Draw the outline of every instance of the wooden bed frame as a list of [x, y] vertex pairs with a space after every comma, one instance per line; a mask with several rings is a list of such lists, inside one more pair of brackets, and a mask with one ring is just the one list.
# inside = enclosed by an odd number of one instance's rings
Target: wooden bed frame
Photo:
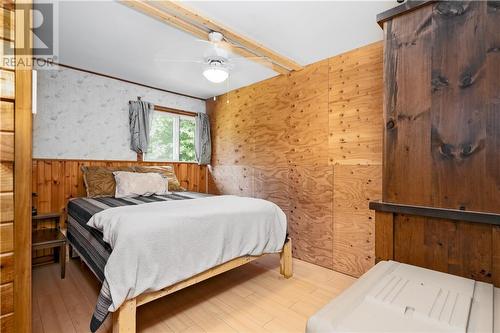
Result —
[[[245, 264], [260, 258], [266, 254], [259, 256], [248, 256], [240, 257], [220, 265], [207, 270], [192, 277], [155, 292], [142, 294], [133, 299], [125, 301], [118, 310], [113, 313], [113, 333], [136, 333], [136, 308], [142, 305], [168, 295], [185, 288]], [[291, 239], [287, 238], [280, 254], [280, 272], [285, 278], [289, 278], [293, 276], [292, 261], [292, 250]]]

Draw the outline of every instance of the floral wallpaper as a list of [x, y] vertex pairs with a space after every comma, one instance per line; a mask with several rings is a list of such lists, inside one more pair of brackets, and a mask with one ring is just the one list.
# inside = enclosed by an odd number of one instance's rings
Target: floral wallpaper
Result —
[[37, 107], [38, 111], [33, 120], [33, 158], [85, 159], [116, 160], [136, 160], [136, 154], [129, 149], [128, 100], [136, 100], [138, 95], [144, 100], [158, 105], [196, 112], [205, 112], [205, 102], [203, 101], [124, 82], [76, 70], [60, 67], [56, 69], [38, 71], [38, 94]]

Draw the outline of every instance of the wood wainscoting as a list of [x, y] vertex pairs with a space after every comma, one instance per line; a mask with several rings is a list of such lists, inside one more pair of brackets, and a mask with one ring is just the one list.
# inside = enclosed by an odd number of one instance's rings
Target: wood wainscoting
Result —
[[[63, 220], [60, 224], [64, 226], [66, 218], [66, 209], [67, 201], [72, 198], [86, 196], [86, 191], [83, 179], [82, 166], [107, 166], [111, 167], [128, 166], [141, 166], [172, 165], [182, 187], [190, 191], [206, 193], [208, 188], [207, 181], [207, 167], [199, 165], [195, 163], [171, 162], [149, 162], [127, 161], [83, 160], [41, 159], [33, 159], [32, 168], [32, 183], [33, 193], [37, 193], [33, 199], [33, 203], [39, 213], [58, 212], [63, 212]], [[40, 263], [52, 260], [52, 250], [38, 250], [35, 254], [33, 259], [34, 263]]]
[[276, 77], [218, 96], [215, 101], [207, 99], [207, 109], [211, 122], [213, 156], [209, 177], [209, 191], [216, 193], [246, 195], [270, 200], [282, 208], [288, 218], [294, 257], [354, 276], [359, 276], [374, 265], [374, 213], [368, 209], [368, 201], [381, 198], [383, 121], [382, 117], [383, 55], [382, 43], [378, 42], [307, 66], [303, 70]]

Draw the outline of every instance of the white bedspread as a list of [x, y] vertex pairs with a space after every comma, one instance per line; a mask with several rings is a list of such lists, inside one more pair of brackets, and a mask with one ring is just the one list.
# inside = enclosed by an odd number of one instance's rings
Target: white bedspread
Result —
[[113, 250], [105, 267], [105, 276], [110, 288], [112, 303], [108, 311], [115, 311], [127, 299], [133, 298], [145, 292], [157, 291], [218, 265], [244, 255], [257, 255], [280, 252], [283, 246], [286, 234], [286, 215], [277, 205], [265, 200], [233, 196], [215, 196], [205, 198], [162, 202], [133, 206], [118, 207], [105, 210], [94, 215], [87, 224], [103, 232], [104, 240], [110, 244]]

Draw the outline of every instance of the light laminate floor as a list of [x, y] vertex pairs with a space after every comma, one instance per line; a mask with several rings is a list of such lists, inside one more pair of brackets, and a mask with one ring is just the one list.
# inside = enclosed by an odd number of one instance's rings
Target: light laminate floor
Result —
[[[307, 318], [354, 282], [354, 278], [314, 265], [294, 259], [294, 277], [286, 280], [279, 273], [279, 257], [272, 255], [263, 258], [143, 306], [138, 309], [137, 332], [304, 332]], [[33, 332], [56, 333], [89, 332], [88, 328], [99, 290], [99, 283], [89, 270], [77, 260], [70, 260], [67, 266], [66, 280], [59, 279], [59, 266], [55, 264], [35, 268], [33, 272]], [[98, 333], [111, 332], [110, 315]]]

